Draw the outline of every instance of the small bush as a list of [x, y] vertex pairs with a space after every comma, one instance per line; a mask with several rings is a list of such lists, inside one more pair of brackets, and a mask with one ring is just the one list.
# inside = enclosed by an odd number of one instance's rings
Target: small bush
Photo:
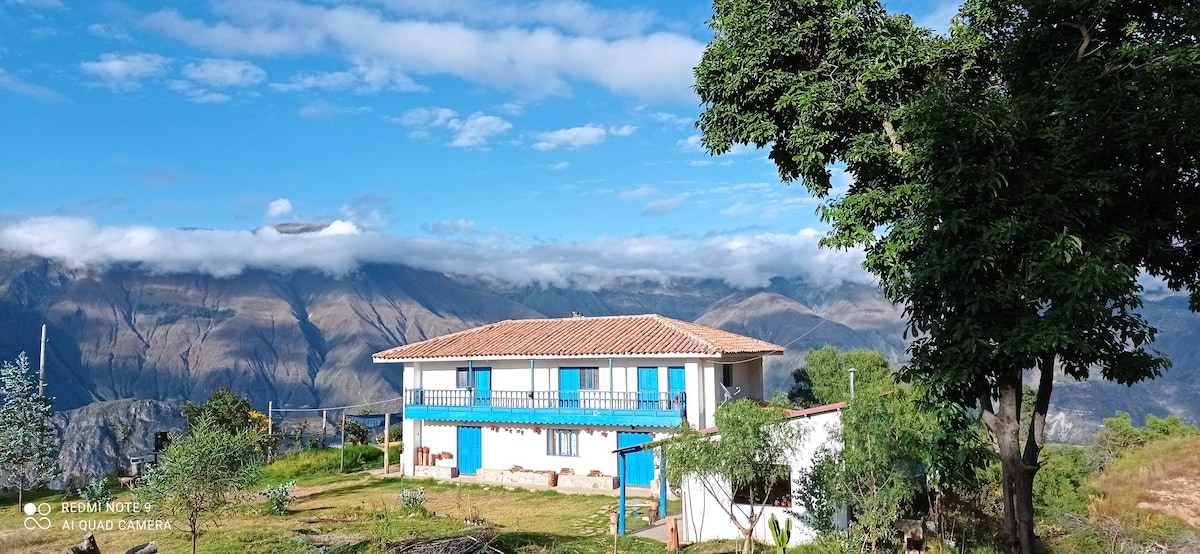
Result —
[[287, 506], [295, 502], [296, 500], [292, 493], [295, 487], [295, 481], [291, 481], [278, 485], [267, 485], [263, 492], [268, 501], [271, 512], [277, 515], [283, 515], [287, 513]]
[[89, 503], [98, 503], [103, 504], [111, 501], [117, 498], [111, 492], [110, 486], [107, 478], [103, 476], [92, 476], [84, 487], [77, 489], [76, 493], [79, 498]]
[[[403, 435], [403, 428], [399, 425], [392, 425], [389, 430], [390, 438], [390, 442], [396, 442], [401, 440]], [[379, 433], [375, 438], [375, 444], [384, 444], [384, 433]]]
[[398, 501], [401, 507], [412, 512], [424, 510], [425, 499], [424, 494], [424, 487], [418, 487], [415, 489], [402, 488], [398, 494]]

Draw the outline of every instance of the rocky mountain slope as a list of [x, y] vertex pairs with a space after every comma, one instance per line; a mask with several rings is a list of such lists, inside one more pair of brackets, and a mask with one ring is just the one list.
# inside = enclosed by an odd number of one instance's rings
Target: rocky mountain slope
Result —
[[[769, 359], [767, 382], [770, 388], [785, 389], [805, 350], [831, 344], [844, 348], [880, 349], [897, 362], [904, 357], [903, 315], [870, 286], [846, 285], [832, 289], [814, 288], [799, 280], [777, 279], [761, 289], [738, 289], [716, 280], [684, 279], [666, 283], [625, 280], [587, 289], [524, 287], [394, 265], [365, 265], [349, 275], [335, 276], [315, 271], [248, 271], [226, 279], [200, 274], [160, 274], [134, 267], [76, 270], [49, 260], [0, 254], [0, 358], [11, 359], [22, 350], [37, 358], [39, 325], [48, 323], [47, 380], [57, 411], [124, 399], [204, 400], [211, 391], [225, 386], [251, 398], [256, 408], [334, 406], [399, 397], [402, 377], [397, 367], [371, 364], [372, 352], [502, 319], [567, 316], [574, 310], [590, 315], [654, 313], [705, 324], [787, 345], [788, 355]], [[1200, 317], [1187, 311], [1184, 299], [1166, 298], [1147, 302], [1146, 316], [1161, 328], [1157, 346], [1172, 356], [1176, 367], [1159, 379], [1130, 389], [1105, 383], [1062, 383], [1056, 391], [1051, 431], [1058, 440], [1086, 440], [1101, 418], [1120, 408], [1140, 419], [1145, 413], [1172, 414], [1200, 422]], [[85, 410], [63, 425], [67, 433], [79, 421], [100, 417]]]

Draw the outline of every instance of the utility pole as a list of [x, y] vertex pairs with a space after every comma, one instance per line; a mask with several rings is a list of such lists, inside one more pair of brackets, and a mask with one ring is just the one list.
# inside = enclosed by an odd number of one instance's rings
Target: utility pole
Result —
[[38, 385], [39, 396], [44, 396], [45, 376], [45, 349], [47, 341], [46, 337], [47, 327], [45, 323], [41, 327], [40, 355], [39, 357], [39, 387]]
[[273, 400], [269, 400], [268, 405], [268, 412], [267, 416], [268, 420], [267, 447], [267, 463], [271, 463], [273, 456], [272, 457], [273, 445]]

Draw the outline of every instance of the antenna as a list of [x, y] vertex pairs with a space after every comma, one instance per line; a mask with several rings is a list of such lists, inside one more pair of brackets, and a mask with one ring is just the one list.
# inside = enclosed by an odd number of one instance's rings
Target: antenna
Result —
[[722, 404], [726, 403], [742, 391], [740, 386], [735, 386], [733, 391], [731, 392], [729, 388], [722, 383], [720, 385], [723, 391], [723, 399], [721, 403]]

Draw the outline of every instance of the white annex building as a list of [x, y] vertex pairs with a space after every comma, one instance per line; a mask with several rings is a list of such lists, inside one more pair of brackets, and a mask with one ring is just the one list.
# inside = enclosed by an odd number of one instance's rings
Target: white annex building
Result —
[[[805, 409], [788, 411], [786, 424], [803, 428], [803, 439], [790, 456], [790, 477], [770, 485], [767, 504], [763, 509], [754, 529], [754, 536], [758, 540], [769, 544], [773, 541], [767, 524], [772, 514], [782, 523], [792, 517], [791, 513], [803, 513], [803, 508], [791, 506], [792, 488], [803, 472], [811, 468], [819, 449], [830, 445], [830, 437], [841, 427], [840, 415], [846, 404], [837, 403]], [[692, 543], [718, 539], [742, 539], [742, 533], [730, 519], [730, 512], [736, 514], [742, 522], [750, 507], [743, 491], [737, 491], [726, 485], [704, 487], [698, 478], [685, 478], [682, 489], [683, 518], [680, 527], [681, 539]], [[815, 531], [800, 521], [793, 520], [794, 527], [788, 544], [795, 545], [812, 542], [816, 537]], [[844, 529], [847, 523], [848, 513], [844, 509], [835, 514], [834, 524]], [[703, 429], [716, 437], [720, 437], [717, 429]]]
[[[655, 315], [508, 320], [386, 350], [373, 355], [374, 362], [404, 364], [404, 474], [449, 477], [451, 473], [493, 478], [497, 475], [555, 473], [560, 487], [564, 477], [593, 477], [591, 487], [614, 488], [618, 468], [617, 450], [666, 437], [684, 421], [698, 429], [714, 426], [713, 413], [729, 391], [740, 391], [738, 398], [762, 399], [764, 389], [762, 357], [784, 353], [781, 346], [717, 329]], [[657, 476], [651, 450], [626, 455], [623, 480], [631, 486], [649, 486]]]

